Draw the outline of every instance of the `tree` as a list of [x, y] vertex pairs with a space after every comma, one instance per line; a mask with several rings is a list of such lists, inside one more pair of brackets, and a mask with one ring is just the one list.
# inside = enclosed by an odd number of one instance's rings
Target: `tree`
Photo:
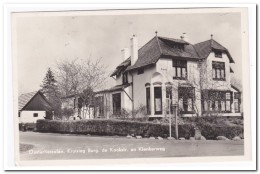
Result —
[[56, 81], [53, 73], [51, 69], [49, 67], [47, 71], [47, 72], [44, 78], [41, 86], [41, 90], [45, 95], [48, 98], [46, 99], [51, 99], [53, 95], [57, 95], [56, 94], [55, 92], [56, 92], [58, 88], [57, 87]]
[[92, 103], [94, 95], [94, 90], [100, 90], [103, 86], [108, 75], [105, 70], [105, 66], [102, 64], [102, 60], [101, 58], [94, 61], [91, 58], [83, 60], [76, 59], [72, 60], [68, 60], [57, 62], [57, 69], [58, 85], [62, 96], [74, 95], [74, 96], [79, 98], [79, 107], [82, 112], [79, 116], [84, 118], [87, 111], [91, 112], [90, 111], [90, 107]]
[[[54, 76], [54, 74], [50, 68], [48, 68], [47, 72], [43, 80], [41, 87], [41, 91], [46, 97], [51, 104], [54, 112], [57, 117], [60, 113], [61, 106], [60, 97], [58, 89], [57, 82]], [[48, 112], [47, 117], [48, 119], [53, 114]]]

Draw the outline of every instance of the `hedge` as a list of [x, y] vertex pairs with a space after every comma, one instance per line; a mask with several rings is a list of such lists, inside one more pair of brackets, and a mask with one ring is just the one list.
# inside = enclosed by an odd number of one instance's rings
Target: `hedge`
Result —
[[31, 131], [34, 131], [36, 128], [36, 123], [19, 123], [19, 131], [29, 131], [27, 130]]
[[[68, 121], [52, 120], [37, 120], [36, 127], [37, 132], [43, 132], [59, 133], [80, 134], [103, 135], [115, 135], [124, 136], [133, 134], [138, 135], [145, 137], [169, 137], [169, 124], [164, 124], [148, 122], [143, 122], [123, 120], [107, 119], [94, 119], [92, 120], [72, 120]], [[236, 136], [243, 135], [243, 126], [224, 126], [220, 127], [211, 123], [204, 123], [200, 125], [200, 129], [203, 136], [207, 139], [216, 139], [217, 136], [225, 136], [230, 139]], [[178, 131], [179, 137], [184, 137], [187, 139], [194, 136], [195, 133], [194, 124], [182, 124], [178, 126]], [[172, 125], [171, 132], [173, 137], [175, 135], [175, 127], [176, 126]]]
[[[72, 120], [68, 121], [52, 120], [37, 120], [36, 126], [37, 132], [45, 132], [60, 133], [81, 134], [104, 135], [115, 135], [124, 136], [133, 134], [136, 135], [140, 135], [144, 137], [152, 137], [150, 136], [157, 137], [159, 136], [164, 137], [169, 137], [169, 125], [165, 124], [160, 124], [148, 122], [128, 121], [124, 120], [104, 119], [94, 119], [92, 120]], [[190, 125], [179, 125], [179, 137], [184, 137], [188, 139], [189, 137], [194, 135], [194, 127]], [[175, 129], [173, 125], [171, 131], [173, 137], [175, 134]]]
[[202, 125], [200, 125], [201, 134], [207, 139], [216, 139], [217, 136], [224, 136], [230, 139], [234, 138], [236, 136], [240, 136], [240, 138], [244, 138], [243, 133], [244, 135], [244, 131], [243, 126], [239, 125], [233, 126], [222, 126], [216, 125], [209, 123], [205, 123]]

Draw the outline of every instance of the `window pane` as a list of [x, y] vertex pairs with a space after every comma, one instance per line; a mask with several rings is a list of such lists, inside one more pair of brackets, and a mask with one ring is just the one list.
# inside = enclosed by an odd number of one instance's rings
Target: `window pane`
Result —
[[97, 99], [98, 110], [99, 114], [97, 115], [102, 116], [104, 115], [104, 100], [103, 96], [99, 96]]
[[239, 112], [239, 104], [238, 99], [235, 99], [234, 102], [234, 106], [235, 112]]
[[120, 114], [121, 112], [121, 93], [116, 93], [118, 94], [113, 94], [112, 98], [113, 96], [113, 114]]
[[159, 98], [155, 98], [155, 110], [156, 112], [160, 112], [161, 110], [162, 105], [161, 104], [161, 99]]
[[181, 68], [179, 66], [177, 69], [177, 77], [181, 77]]
[[219, 65], [220, 69], [225, 69], [225, 63], [223, 62], [219, 62]]
[[212, 103], [213, 105], [212, 101], [209, 101], [209, 110], [212, 111]]
[[241, 99], [241, 94], [239, 92], [235, 92], [234, 94], [234, 98], [237, 99]]
[[216, 70], [217, 69], [213, 68], [212, 73], [213, 78], [216, 78], [216, 73], [215, 75]]
[[225, 79], [223, 78], [225, 78], [225, 73], [223, 69], [221, 71], [221, 78]]
[[154, 100], [155, 106], [155, 114], [161, 114], [162, 112], [162, 88], [160, 87], [154, 87], [154, 92], [155, 100], [154, 98], [155, 102]]
[[217, 77], [219, 80], [220, 76], [220, 71], [221, 70], [217, 69]]
[[204, 101], [204, 110], [207, 111], [208, 109], [208, 105], [207, 101]]
[[230, 92], [226, 93], [226, 99], [229, 100], [230, 100], [230, 93], [228, 93]]
[[188, 100], [188, 111], [192, 111], [192, 99], [190, 97]]
[[144, 69], [142, 68], [140, 70], [139, 68], [137, 72], [138, 76], [139, 74], [143, 74], [144, 73]]
[[179, 100], [179, 107], [180, 111], [183, 111], [183, 99], [181, 97]]
[[221, 101], [221, 111], [225, 111], [225, 101]]
[[215, 110], [218, 111], [218, 101], [215, 101]]
[[185, 78], [186, 78], [186, 68], [182, 68], [182, 77]]
[[150, 88], [146, 88], [146, 102], [147, 110], [147, 114], [150, 114], [151, 113], [150, 104]]
[[173, 77], [176, 77], [176, 67], [173, 67]]
[[176, 60], [173, 60], [172, 62], [174, 68], [175, 66], [176, 68], [177, 64]]
[[218, 51], [215, 51], [215, 57], [222, 58], [222, 52]]
[[226, 101], [226, 111], [230, 111], [230, 101]]

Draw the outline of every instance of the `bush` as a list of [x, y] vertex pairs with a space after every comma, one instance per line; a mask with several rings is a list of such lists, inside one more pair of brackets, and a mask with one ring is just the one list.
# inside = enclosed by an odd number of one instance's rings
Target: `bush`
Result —
[[[106, 135], [114, 135], [125, 136], [130, 134], [139, 135], [145, 137], [151, 137], [149, 136], [158, 137], [169, 137], [169, 126], [170, 125], [166, 124], [147, 122], [131, 121], [127, 120], [105, 119], [95, 119], [91, 120], [72, 120], [68, 121], [52, 120], [37, 120], [36, 127], [39, 132], [65, 133], [80, 134]], [[243, 126], [239, 125], [221, 125], [215, 124], [214, 120], [208, 121], [208, 122], [203, 119], [196, 125], [201, 131], [201, 134], [207, 139], [216, 139], [217, 136], [224, 136], [230, 139], [234, 138], [232, 137], [243, 135]], [[178, 133], [179, 137], [184, 137], [187, 139], [194, 136], [195, 132], [195, 125], [192, 123], [187, 123], [178, 125]], [[172, 125], [171, 130], [172, 136], [175, 136], [175, 127], [176, 126]]]
[[239, 125], [228, 126], [226, 125], [222, 126], [216, 125], [210, 123], [200, 124], [199, 129], [201, 130], [201, 134], [207, 139], [216, 139], [217, 136], [224, 136], [230, 139], [231, 139], [236, 136], [242, 135], [244, 131], [243, 126]]
[[70, 116], [73, 116], [74, 112], [75, 111], [71, 108], [63, 108], [62, 111], [61, 110], [63, 117], [64, 115], [66, 119], [69, 119]]
[[[165, 124], [161, 124], [146, 122], [130, 121], [126, 120], [104, 119], [94, 119], [92, 120], [72, 120], [68, 121], [54, 120], [37, 120], [36, 126], [38, 132], [66, 133], [79, 134], [107, 135], [114, 135], [125, 136], [129, 134], [140, 135], [144, 137], [148, 137], [151, 136], [155, 137], [159, 136], [164, 137], [169, 137], [169, 125]], [[194, 128], [190, 125], [179, 125], [179, 136], [188, 138], [194, 135]], [[175, 134], [175, 128], [172, 124], [171, 132], [174, 137]]]
[[36, 123], [19, 123], [19, 131], [32, 131], [36, 130]]

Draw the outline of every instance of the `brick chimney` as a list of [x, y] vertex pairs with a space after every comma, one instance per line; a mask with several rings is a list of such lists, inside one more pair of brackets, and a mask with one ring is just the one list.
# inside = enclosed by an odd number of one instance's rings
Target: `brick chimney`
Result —
[[127, 48], [123, 48], [121, 51], [123, 61], [124, 61], [128, 58], [130, 57], [129, 49]]
[[134, 65], [138, 58], [138, 40], [136, 36], [134, 34], [130, 41], [130, 49], [131, 61], [131, 65]]

